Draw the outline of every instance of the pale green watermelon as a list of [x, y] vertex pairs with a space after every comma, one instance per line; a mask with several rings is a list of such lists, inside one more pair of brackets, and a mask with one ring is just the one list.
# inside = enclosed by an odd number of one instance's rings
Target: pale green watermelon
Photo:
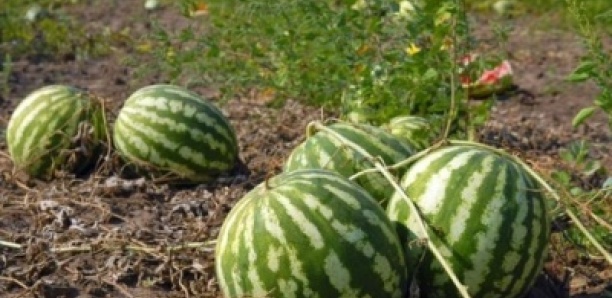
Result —
[[225, 297], [405, 297], [407, 288], [407, 269], [398, 237], [384, 211], [368, 193], [356, 184], [336, 173], [318, 169], [311, 169], [282, 173], [262, 183], [242, 198], [233, 208], [223, 224], [219, 235], [215, 254], [217, 279]]
[[409, 143], [418, 151], [422, 150], [432, 145], [432, 141], [438, 136], [432, 125], [424, 118], [418, 116], [404, 115], [392, 118], [389, 122], [382, 126], [382, 128], [391, 134]]
[[44, 179], [50, 179], [59, 171], [77, 173], [85, 169], [98, 160], [102, 143], [106, 141], [106, 129], [103, 119], [104, 115], [101, 102], [95, 99], [82, 90], [70, 86], [58, 85], [50, 85], [34, 91], [27, 96], [17, 107], [10, 118], [6, 133], [6, 139], [9, 153], [17, 169], [23, 170], [32, 176]]
[[233, 128], [228, 120], [214, 104], [192, 92], [181, 87], [170, 85], [152, 85], [140, 89], [129, 97], [120, 111], [114, 126], [113, 140], [117, 150], [126, 160], [157, 175], [164, 175], [197, 182], [207, 182], [232, 169], [237, 161], [239, 149], [237, 139]]
[[[491, 297], [510, 298], [523, 296], [533, 284], [537, 276], [541, 272], [547, 249], [550, 227], [546, 200], [538, 184], [523, 168], [508, 158], [487, 150], [471, 146], [449, 146], [437, 150], [417, 161], [403, 176], [401, 183], [408, 197], [415, 202], [425, 220], [432, 227], [429, 231], [432, 240], [449, 263], [472, 297]], [[432, 254], [428, 252], [424, 256], [415, 244], [423, 235], [406, 201], [396, 193], [388, 204], [387, 213], [392, 221], [398, 224], [401, 238], [406, 248], [407, 260], [414, 262], [421, 259], [416, 276], [423, 297], [440, 298], [460, 297], [455, 286]]]
[[[374, 168], [373, 161], [347, 146], [328, 132], [324, 131], [318, 131], [295, 148], [287, 159], [284, 168], [285, 172], [299, 169], [318, 168], [331, 170], [339, 173], [347, 178], [363, 170]], [[414, 151], [410, 145], [379, 128], [365, 124], [335, 123], [328, 126], [332, 130], [361, 147], [372, 156], [381, 160], [385, 165], [391, 165], [404, 160], [411, 156]], [[393, 193], [393, 189], [388, 181], [379, 172], [366, 174], [355, 181], [367, 190], [378, 201], [384, 205]]]

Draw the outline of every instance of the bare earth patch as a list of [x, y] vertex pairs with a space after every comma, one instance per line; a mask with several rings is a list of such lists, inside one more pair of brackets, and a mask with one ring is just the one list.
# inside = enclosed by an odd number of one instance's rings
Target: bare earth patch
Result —
[[[0, 240], [21, 245], [16, 248], [0, 244], [0, 292], [9, 297], [220, 297], [214, 275], [214, 241], [223, 220], [236, 201], [261, 181], [279, 171], [286, 156], [302, 140], [307, 122], [332, 116], [318, 109], [290, 100], [281, 108], [271, 108], [256, 93], [231, 100], [221, 106], [237, 130], [244, 167], [237, 169], [233, 178], [210, 185], [174, 186], [141, 179], [125, 180], [108, 171], [101, 171], [86, 177], [68, 177], [48, 182], [35, 181], [15, 173], [4, 143], [0, 143]], [[607, 169], [612, 170], [610, 135], [604, 115], [598, 115], [579, 130], [571, 129], [571, 119], [580, 108], [589, 105], [597, 90], [591, 85], [571, 85], [562, 81], [576, 64], [583, 51], [578, 38], [565, 32], [538, 29], [535, 19], [515, 19], [508, 44], [519, 90], [524, 90], [497, 102], [491, 120], [481, 132], [482, 141], [517, 152], [541, 171], [550, 171], [560, 166], [557, 151], [573, 139], [585, 138], [594, 144], [593, 157], [604, 159]], [[129, 94], [144, 84], [157, 82], [156, 73], [132, 86], [132, 71], [121, 62], [131, 50], [127, 47], [114, 50], [109, 56], [83, 61], [71, 59], [41, 60], [34, 57], [17, 61], [10, 79], [10, 91], [7, 98], [0, 97], [0, 124], [4, 125], [21, 99], [33, 90], [49, 84], [68, 84], [87, 89], [105, 98], [115, 114]], [[554, 240], [546, 269], [529, 297], [596, 297], [612, 290], [612, 268], [601, 260], [587, 258]], [[109, 1], [109, 5], [81, 4], [68, 8], [72, 14], [87, 21], [92, 30], [108, 26], [116, 30], [130, 28], [132, 35], [146, 34], [150, 27], [133, 21], [148, 14], [142, 8], [142, 1]], [[169, 26], [184, 26], [186, 21], [170, 9], [150, 13]], [[483, 30], [477, 34], [486, 39], [489, 33]], [[215, 94], [209, 90], [195, 90], [201, 93]], [[553, 238], [560, 239], [562, 233], [555, 233]], [[477, 19], [486, 26], [486, 19]]]

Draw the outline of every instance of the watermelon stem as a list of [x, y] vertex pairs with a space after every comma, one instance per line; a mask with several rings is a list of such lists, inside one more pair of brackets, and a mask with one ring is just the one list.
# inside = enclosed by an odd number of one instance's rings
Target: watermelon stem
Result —
[[452, 140], [449, 143], [457, 145], [466, 145], [478, 147], [490, 150], [500, 155], [508, 158], [514, 161], [518, 164], [538, 182], [553, 198], [557, 203], [564, 207], [566, 213], [575, 224], [577, 227], [591, 243], [603, 256], [609, 264], [612, 264], [612, 256], [588, 230], [582, 223], [578, 217], [570, 208], [566, 207], [558, 193], [534, 170], [519, 158], [506, 152], [506, 151], [480, 143], [468, 141]]
[[266, 191], [271, 189], [271, 187], [269, 183], [269, 180], [274, 176], [270, 174], [269, 174], [265, 177], [264, 182], [264, 188]]
[[461, 283], [449, 264], [439, 251], [429, 236], [428, 229], [417, 208], [413, 201], [409, 199], [405, 192], [399, 184], [397, 180], [381, 162], [379, 159], [372, 156], [363, 148], [347, 139], [341, 135], [330, 129], [318, 121], [309, 123], [309, 125], [334, 137], [347, 146], [351, 147], [351, 148], [367, 158], [374, 166], [391, 184], [394, 188], [403, 198], [409, 204], [411, 211], [419, 224], [423, 236], [423, 240], [426, 242], [429, 249], [440, 263], [458, 290], [462, 297], [469, 298], [470, 296], [467, 291], [467, 287]]
[[[456, 99], [457, 101], [456, 86], [456, 63], [451, 63], [450, 88], [450, 106], [448, 112], [448, 116], [446, 120], [445, 128], [443, 134], [443, 140], [447, 139], [450, 133], [452, 125], [456, 117], [457, 113], [457, 106]], [[451, 61], [457, 61], [457, 51], [456, 47], [452, 47], [452, 50], [450, 51]], [[455, 46], [457, 43], [457, 37], [456, 30], [457, 29], [453, 30], [451, 35], [453, 40], [452, 41]], [[452, 28], [456, 28], [456, 15], [453, 15], [452, 21]]]
[[[402, 168], [415, 162], [424, 156], [439, 148], [444, 146], [448, 144], [447, 140], [441, 140], [427, 148], [420, 151], [406, 159], [392, 165], [386, 167], [387, 170], [396, 170]], [[378, 172], [380, 171], [375, 168], [369, 168], [371, 169], [366, 169], [352, 175], [349, 179], [354, 180], [360, 177], [369, 173]]]
[[313, 124], [315, 123], [310, 122], [306, 127], [306, 138], [308, 138], [316, 134], [317, 130], [316, 125]]
[[94, 128], [101, 131], [104, 135], [106, 139], [106, 153], [103, 159], [103, 163], [108, 162], [111, 158], [113, 154], [112, 149], [112, 140], [110, 132], [111, 131], [107, 115], [107, 109], [105, 104], [105, 100], [103, 98], [93, 97], [97, 100], [101, 110], [101, 124], [95, 123], [93, 124], [103, 126]]

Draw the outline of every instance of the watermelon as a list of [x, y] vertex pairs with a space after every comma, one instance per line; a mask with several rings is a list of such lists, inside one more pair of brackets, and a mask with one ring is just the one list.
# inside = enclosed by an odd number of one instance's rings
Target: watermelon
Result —
[[405, 297], [407, 286], [407, 268], [404, 262], [402, 248], [394, 228], [380, 205], [363, 189], [353, 182], [331, 171], [318, 169], [306, 169], [282, 173], [262, 183], [248, 193], [234, 206], [221, 227], [215, 254], [215, 270], [220, 287], [226, 297]]
[[194, 93], [179, 86], [167, 85], [152, 85], [139, 89], [127, 99], [117, 117], [114, 127], [113, 139], [117, 151], [129, 162], [153, 175], [164, 175], [168, 178], [196, 182], [208, 182], [234, 167], [238, 156], [238, 142], [233, 128], [228, 120], [216, 106]]
[[87, 168], [98, 159], [102, 145], [106, 140], [106, 128], [104, 124], [104, 115], [101, 102], [80, 89], [71, 86], [61, 85], [49, 85], [36, 90], [31, 93], [17, 106], [10, 119], [7, 127], [6, 136], [8, 150], [15, 166], [33, 177], [44, 179], [52, 179], [57, 172], [78, 173]]
[[[480, 98], [486, 97], [504, 92], [511, 89], [513, 84], [513, 71], [510, 62], [507, 60], [494, 59], [489, 57], [483, 57], [477, 54], [471, 54], [461, 59], [461, 67], [459, 71], [462, 87], [467, 90], [471, 97]], [[484, 66], [485, 70], [481, 72], [479, 77], [473, 77], [471, 74], [471, 68]]]
[[412, 145], [417, 150], [422, 150], [430, 146], [433, 139], [436, 135], [431, 124], [424, 118], [417, 116], [403, 115], [392, 118], [389, 122], [382, 126], [383, 129]]
[[[299, 169], [315, 168], [326, 169], [337, 172], [347, 178], [363, 170], [373, 168], [373, 161], [345, 144], [328, 132], [322, 130], [313, 134], [293, 150], [285, 162], [284, 171], [291, 171]], [[412, 155], [414, 151], [411, 146], [380, 128], [364, 124], [355, 124], [339, 122], [327, 126], [329, 129], [361, 147], [372, 156], [380, 158], [384, 164], [391, 165], [404, 160]], [[379, 172], [371, 172], [360, 177], [355, 181], [366, 190], [384, 206], [392, 194], [393, 189], [389, 182]]]
[[[513, 161], [490, 150], [469, 145], [453, 145], [436, 150], [415, 162], [402, 178], [401, 185], [407, 195], [417, 206], [425, 222], [429, 224], [429, 236], [472, 297], [521, 297], [531, 287], [542, 268], [547, 249], [550, 227], [545, 198], [538, 184], [523, 168]], [[390, 200], [387, 210], [388, 217], [398, 226], [398, 232], [406, 250], [406, 259], [419, 263], [415, 276], [424, 297], [460, 297], [457, 289], [434, 256], [415, 244], [424, 236], [406, 201], [397, 192]]]

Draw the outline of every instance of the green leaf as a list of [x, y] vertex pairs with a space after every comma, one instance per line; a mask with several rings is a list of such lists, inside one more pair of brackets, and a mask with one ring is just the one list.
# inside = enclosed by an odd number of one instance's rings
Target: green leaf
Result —
[[608, 21], [612, 20], [612, 9], [610, 10], [609, 10], [600, 14], [596, 15], [594, 19], [600, 21]]
[[559, 151], [559, 155], [563, 161], [568, 162], [572, 162], [576, 159], [575, 158], [569, 150], [563, 149]]
[[424, 79], [422, 80], [427, 80], [427, 81], [436, 79], [437, 78], [439, 74], [438, 73], [435, 69], [431, 68], [429, 68], [424, 74], [422, 78]]
[[590, 147], [588, 142], [584, 140], [578, 140], [580, 141], [576, 141], [572, 142], [569, 146], [569, 150], [573, 156], [575, 164], [580, 164], [584, 162], [590, 150]]
[[570, 174], [564, 171], [553, 171], [551, 175], [554, 180], [565, 186], [569, 185], [571, 181], [571, 177]]
[[567, 81], [574, 82], [582, 82], [588, 80], [592, 75], [593, 71], [596, 67], [597, 65], [595, 62], [591, 61], [583, 61], [566, 79]]
[[561, 159], [567, 162], [572, 163], [576, 165], [583, 163], [589, 152], [589, 143], [584, 140], [577, 140], [568, 144], [567, 148], [559, 150], [559, 155]]
[[612, 88], [609, 88], [605, 86], [603, 86], [602, 85], [600, 94], [598, 94], [594, 100], [595, 105], [599, 107], [610, 116], [612, 116]]
[[590, 78], [590, 74], [586, 73], [577, 73], [575, 72], [566, 77], [566, 81], [578, 83], [579, 82], [583, 82], [589, 79]]
[[584, 167], [583, 174], [587, 176], [591, 176], [593, 175], [602, 169], [603, 169], [600, 161], [596, 160], [590, 160], [586, 162]]
[[584, 194], [585, 191], [582, 188], [578, 187], [573, 187], [570, 189], [570, 193], [574, 196], [579, 196], [583, 194]]
[[587, 107], [580, 110], [576, 116], [574, 118], [572, 122], [573, 127], [576, 127], [582, 124], [582, 123], [593, 115], [597, 107], [591, 106], [592, 107]]
[[574, 71], [574, 73], [579, 73], [592, 72], [592, 70], [596, 68], [597, 64], [595, 62], [591, 61], [582, 61]]

